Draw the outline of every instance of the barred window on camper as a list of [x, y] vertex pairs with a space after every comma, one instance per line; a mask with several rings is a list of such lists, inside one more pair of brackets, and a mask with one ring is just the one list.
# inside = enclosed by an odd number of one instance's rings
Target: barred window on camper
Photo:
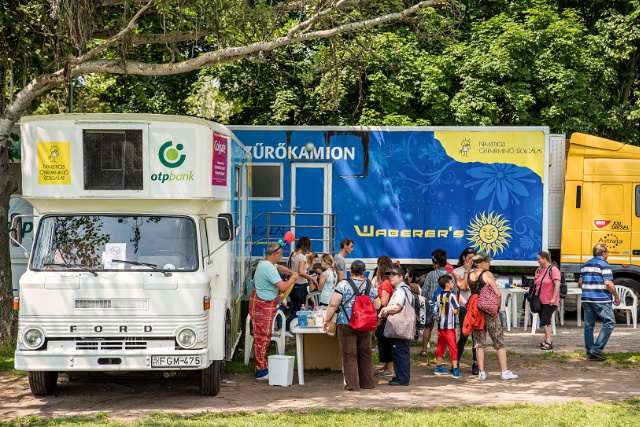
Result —
[[142, 130], [83, 130], [83, 147], [84, 175], [85, 179], [84, 190], [143, 190], [142, 151]]

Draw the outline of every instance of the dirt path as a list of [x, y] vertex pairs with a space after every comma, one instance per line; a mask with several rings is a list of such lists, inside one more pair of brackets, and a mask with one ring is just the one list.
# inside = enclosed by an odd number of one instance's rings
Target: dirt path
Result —
[[[618, 368], [597, 362], [576, 358], [544, 357], [535, 346], [541, 336], [534, 336], [519, 329], [505, 334], [508, 350], [518, 354], [509, 356], [509, 367], [521, 377], [516, 382], [499, 380], [498, 365], [494, 350], [488, 350], [487, 369], [490, 375], [486, 382], [480, 382], [470, 375], [469, 358], [463, 359], [462, 370], [464, 377], [460, 380], [433, 376], [433, 357], [430, 365], [420, 363], [412, 369], [412, 379], [409, 387], [390, 387], [381, 379], [378, 388], [359, 393], [347, 392], [342, 389], [342, 378], [339, 372], [306, 372], [306, 386], [297, 385], [294, 374], [294, 385], [286, 388], [270, 386], [263, 382], [258, 382], [249, 374], [228, 375], [218, 397], [199, 396], [196, 378], [98, 378], [60, 383], [56, 395], [37, 398], [31, 395], [26, 379], [0, 375], [0, 421], [27, 416], [52, 417], [75, 414], [89, 415], [104, 411], [116, 419], [128, 419], [143, 418], [154, 412], [196, 413], [208, 410], [221, 412], [298, 410], [302, 408], [397, 408], [477, 405], [503, 403], [558, 403], [576, 400], [590, 402], [626, 399], [640, 396], [639, 368]], [[575, 327], [575, 320], [572, 325], [559, 328], [554, 341], [558, 353], [576, 353], [582, 348], [582, 329]], [[640, 330], [619, 326], [615, 331], [606, 351], [640, 351]]]

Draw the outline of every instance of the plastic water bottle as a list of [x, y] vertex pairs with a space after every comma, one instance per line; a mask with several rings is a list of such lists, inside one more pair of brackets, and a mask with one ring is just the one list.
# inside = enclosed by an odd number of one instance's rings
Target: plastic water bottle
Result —
[[501, 321], [503, 327], [507, 327], [507, 320], [505, 315], [504, 312], [500, 311], [499, 313]]

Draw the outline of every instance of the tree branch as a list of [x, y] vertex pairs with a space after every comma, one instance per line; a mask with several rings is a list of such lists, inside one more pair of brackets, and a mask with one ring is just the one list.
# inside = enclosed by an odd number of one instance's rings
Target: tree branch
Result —
[[[349, 0], [339, 0], [332, 6], [326, 9], [320, 11], [312, 16], [307, 20], [296, 25], [288, 31], [288, 36], [293, 37], [296, 32], [304, 33], [308, 29], [309, 29], [323, 17], [339, 9], [347, 4], [352, 4], [353, 2]], [[354, 3], [359, 5], [359, 1]]]
[[153, 4], [156, 0], [148, 0], [147, 4], [138, 10], [138, 11], [125, 27], [118, 33], [90, 51], [69, 62], [68, 66], [75, 66], [87, 61], [111, 45], [123, 39], [125, 35], [126, 35], [132, 31], [137, 27], [137, 21], [143, 13], [150, 9]]
[[148, 0], [102, 0], [100, 3], [100, 7], [109, 7], [114, 6], [123, 5], [127, 3], [144, 3]]
[[202, 67], [229, 62], [231, 58], [242, 58], [257, 52], [273, 50], [280, 47], [303, 41], [321, 38], [329, 38], [344, 33], [380, 25], [390, 22], [398, 21], [424, 8], [449, 4], [445, 0], [427, 0], [417, 4], [400, 12], [384, 15], [373, 19], [345, 24], [326, 30], [321, 30], [292, 36], [288, 35], [271, 41], [261, 41], [244, 46], [227, 48], [205, 53], [195, 58], [176, 63], [152, 64], [137, 61], [109, 60], [93, 60], [74, 66], [71, 71], [73, 77], [89, 73], [105, 73], [151, 75], [167, 75], [178, 74], [191, 71]]
[[[214, 33], [212, 31], [187, 31], [183, 32], [177, 32], [165, 34], [130, 34], [127, 40], [133, 44], [168, 44], [200, 39]], [[116, 30], [100, 30], [93, 33], [93, 37], [96, 39], [104, 39], [112, 37], [116, 34]]]

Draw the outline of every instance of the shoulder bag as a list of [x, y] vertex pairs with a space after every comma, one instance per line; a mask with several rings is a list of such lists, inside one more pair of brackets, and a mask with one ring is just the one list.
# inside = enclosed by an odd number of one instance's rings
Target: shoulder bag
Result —
[[[388, 315], [384, 331], [384, 336], [388, 338], [394, 338], [398, 339], [411, 340], [414, 338], [416, 329], [416, 322], [415, 311], [409, 302], [409, 297], [407, 294], [402, 308], [398, 312]], [[406, 289], [404, 289], [405, 293], [406, 295]]]
[[[484, 285], [482, 288], [478, 297], [478, 301], [477, 305], [479, 309], [487, 314], [492, 316], [496, 316], [500, 308], [501, 302], [501, 297], [495, 294], [493, 290], [490, 285], [483, 281]], [[481, 280], [484, 273], [484, 270], [479, 276], [478, 280]]]
[[326, 332], [326, 334], [330, 336], [334, 336], [336, 335], [337, 327], [337, 310], [336, 310], [330, 320]]
[[533, 313], [540, 313], [542, 308], [542, 304], [539, 296], [542, 286], [544, 280], [547, 274], [552, 267], [553, 266], [549, 266], [546, 270], [541, 279], [539, 289], [534, 280], [533, 291], [529, 297], [530, 311]]

